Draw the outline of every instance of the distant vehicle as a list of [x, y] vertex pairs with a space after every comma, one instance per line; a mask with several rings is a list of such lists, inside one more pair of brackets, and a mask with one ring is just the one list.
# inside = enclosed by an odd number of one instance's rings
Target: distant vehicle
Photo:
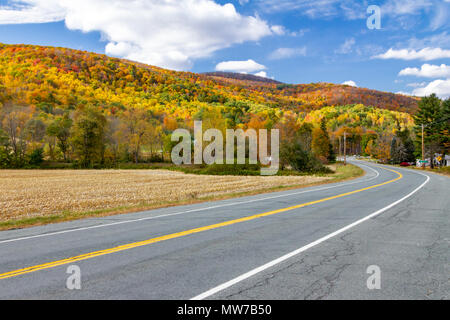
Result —
[[412, 165], [411, 164], [407, 162], [404, 162], [400, 163], [400, 166], [404, 167], [408, 167]]

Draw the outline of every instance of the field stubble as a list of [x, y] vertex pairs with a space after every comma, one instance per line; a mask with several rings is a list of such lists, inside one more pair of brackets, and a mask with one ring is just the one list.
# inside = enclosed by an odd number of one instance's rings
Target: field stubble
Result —
[[0, 230], [75, 219], [89, 216], [106, 215], [149, 209], [165, 206], [196, 202], [291, 188], [296, 188], [310, 185], [343, 180], [362, 175], [362, 170], [353, 166], [340, 166], [335, 174], [323, 176], [274, 176], [270, 177], [252, 176], [214, 176], [187, 174], [181, 172], [162, 170], [0, 170]]
[[0, 221], [58, 214], [62, 212], [82, 212], [116, 208], [121, 207], [149, 206], [172, 202], [177, 202], [226, 195], [232, 193], [242, 193], [287, 186], [310, 184], [331, 179], [330, 177], [302, 176], [279, 176], [269, 177], [247, 176], [209, 176], [193, 175], [162, 170], [28, 170], [1, 170], [0, 175]]

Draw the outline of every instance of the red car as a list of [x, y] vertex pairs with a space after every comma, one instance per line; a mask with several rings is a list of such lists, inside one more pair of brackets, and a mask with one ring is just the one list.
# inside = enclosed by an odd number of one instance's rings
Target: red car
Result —
[[411, 164], [407, 162], [403, 162], [399, 165], [403, 167], [407, 167], [411, 166]]

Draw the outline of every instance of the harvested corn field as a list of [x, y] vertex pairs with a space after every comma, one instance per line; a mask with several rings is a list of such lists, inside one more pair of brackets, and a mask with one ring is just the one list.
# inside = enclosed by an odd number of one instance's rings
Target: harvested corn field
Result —
[[215, 176], [186, 174], [181, 172], [165, 170], [0, 170], [0, 230], [17, 228], [83, 218], [91, 216], [108, 215], [155, 208], [165, 206], [234, 197], [238, 195], [253, 194], [280, 189], [296, 188], [314, 184], [335, 182], [357, 177], [363, 174], [363, 170], [353, 165], [339, 166], [330, 167], [337, 172], [326, 176]]
[[0, 175], [0, 221], [45, 216], [67, 212], [83, 212], [124, 207], [155, 206], [172, 202], [181, 202], [196, 199], [226, 195], [232, 193], [249, 192], [285, 186], [302, 185], [325, 181], [331, 177], [290, 176], [284, 177], [279, 176], [269, 177], [250, 176], [246, 177], [226, 176], [211, 176], [193, 175], [163, 170], [87, 170], [83, 171], [65, 170], [25, 170], [1, 170]]

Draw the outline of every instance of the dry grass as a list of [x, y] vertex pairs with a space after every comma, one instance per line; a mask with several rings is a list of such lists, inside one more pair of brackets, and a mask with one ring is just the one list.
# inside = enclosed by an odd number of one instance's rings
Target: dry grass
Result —
[[231, 194], [253, 192], [279, 188], [285, 186], [304, 186], [335, 179], [331, 176], [276, 176], [272, 177], [246, 176], [202, 176], [162, 170], [88, 170], [84, 171], [64, 170], [0, 170], [0, 222], [41, 217], [47, 217], [64, 213], [79, 213], [114, 210], [118, 208], [155, 207], [165, 204], [185, 202], [206, 198], [215, 198]]

